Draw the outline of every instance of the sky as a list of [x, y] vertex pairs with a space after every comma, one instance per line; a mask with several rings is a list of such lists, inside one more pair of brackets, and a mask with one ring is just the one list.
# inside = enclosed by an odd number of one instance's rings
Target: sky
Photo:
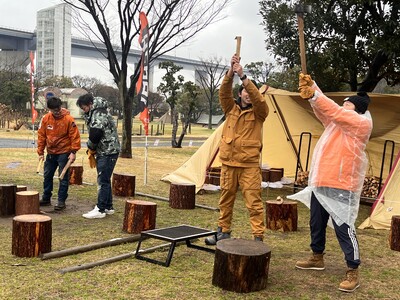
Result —
[[[182, 57], [196, 59], [202, 58], [207, 59], [213, 57], [220, 57], [228, 63], [235, 51], [236, 45], [235, 36], [242, 36], [241, 49], [242, 64], [258, 61], [271, 61], [264, 47], [265, 34], [260, 24], [262, 19], [258, 12], [259, 8], [258, 0], [233, 0], [225, 12], [227, 17], [221, 21], [211, 25], [201, 32], [192, 40], [187, 42], [178, 49], [167, 54]], [[0, 0], [0, 26], [31, 31], [35, 30], [36, 22], [36, 11], [62, 3], [58, 0], [30, 0], [20, 1]], [[72, 61], [72, 76], [76, 75], [80, 72], [78, 65], [84, 70], [88, 69], [83, 62], [76, 62]]]

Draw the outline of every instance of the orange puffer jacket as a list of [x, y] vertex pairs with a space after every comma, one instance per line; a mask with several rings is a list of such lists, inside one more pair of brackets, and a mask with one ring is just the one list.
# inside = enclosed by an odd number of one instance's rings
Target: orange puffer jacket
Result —
[[226, 74], [220, 88], [219, 96], [221, 106], [226, 116], [226, 120], [224, 125], [219, 149], [220, 153], [219, 157], [222, 163], [229, 166], [240, 167], [256, 167], [260, 165], [260, 155], [262, 147], [262, 133], [263, 123], [268, 114], [269, 110], [266, 101], [255, 86], [249, 79], [245, 87], [252, 101], [252, 107], [243, 111], [235, 101], [232, 90], [233, 78]]
[[54, 118], [53, 114], [50, 112], [43, 116], [38, 131], [38, 145], [37, 152], [40, 156], [44, 154], [44, 149], [46, 148], [48, 154], [61, 154], [79, 150], [81, 148], [81, 144], [79, 131], [75, 123], [74, 119], [66, 109], [62, 108], [60, 118]]

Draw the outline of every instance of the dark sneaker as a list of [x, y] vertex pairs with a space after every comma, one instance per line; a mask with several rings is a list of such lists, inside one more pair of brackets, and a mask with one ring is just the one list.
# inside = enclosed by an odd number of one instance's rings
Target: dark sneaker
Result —
[[59, 211], [61, 211], [65, 209], [66, 207], [65, 203], [58, 202], [58, 203], [55, 207], [54, 205], [54, 210]]
[[254, 241], [259, 241], [263, 242], [263, 236], [255, 236], [254, 239]]
[[42, 206], [50, 206], [51, 205], [51, 201], [49, 200], [42, 200], [44, 199], [40, 200], [39, 205]]
[[217, 234], [216, 236], [214, 235], [206, 238], [205, 240], [205, 244], [208, 245], [216, 245], [217, 241], [224, 239], [228, 239], [231, 238], [231, 232], [222, 232], [222, 228], [220, 227], [219, 226], [217, 230]]

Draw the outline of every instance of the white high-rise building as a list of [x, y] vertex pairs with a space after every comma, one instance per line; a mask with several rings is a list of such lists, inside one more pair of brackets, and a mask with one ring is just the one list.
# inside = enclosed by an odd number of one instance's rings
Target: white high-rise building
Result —
[[37, 12], [37, 28], [36, 69], [37, 74], [43, 78], [55, 76], [71, 76], [71, 7], [66, 4], [61, 4], [59, 5], [44, 9]]

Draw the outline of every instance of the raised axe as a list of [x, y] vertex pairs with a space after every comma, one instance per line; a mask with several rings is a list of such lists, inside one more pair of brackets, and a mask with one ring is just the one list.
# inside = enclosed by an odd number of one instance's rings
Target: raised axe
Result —
[[240, 58], [241, 42], [241, 36], [237, 36], [235, 37], [236, 41], [236, 50], [235, 54]]
[[304, 38], [304, 20], [303, 15], [306, 13], [310, 13], [311, 11], [311, 5], [306, 5], [298, 4], [295, 6], [295, 10], [294, 10], [297, 15], [298, 24], [299, 38], [300, 53], [301, 65], [301, 69], [303, 74], [307, 74], [306, 61], [305, 45]]

